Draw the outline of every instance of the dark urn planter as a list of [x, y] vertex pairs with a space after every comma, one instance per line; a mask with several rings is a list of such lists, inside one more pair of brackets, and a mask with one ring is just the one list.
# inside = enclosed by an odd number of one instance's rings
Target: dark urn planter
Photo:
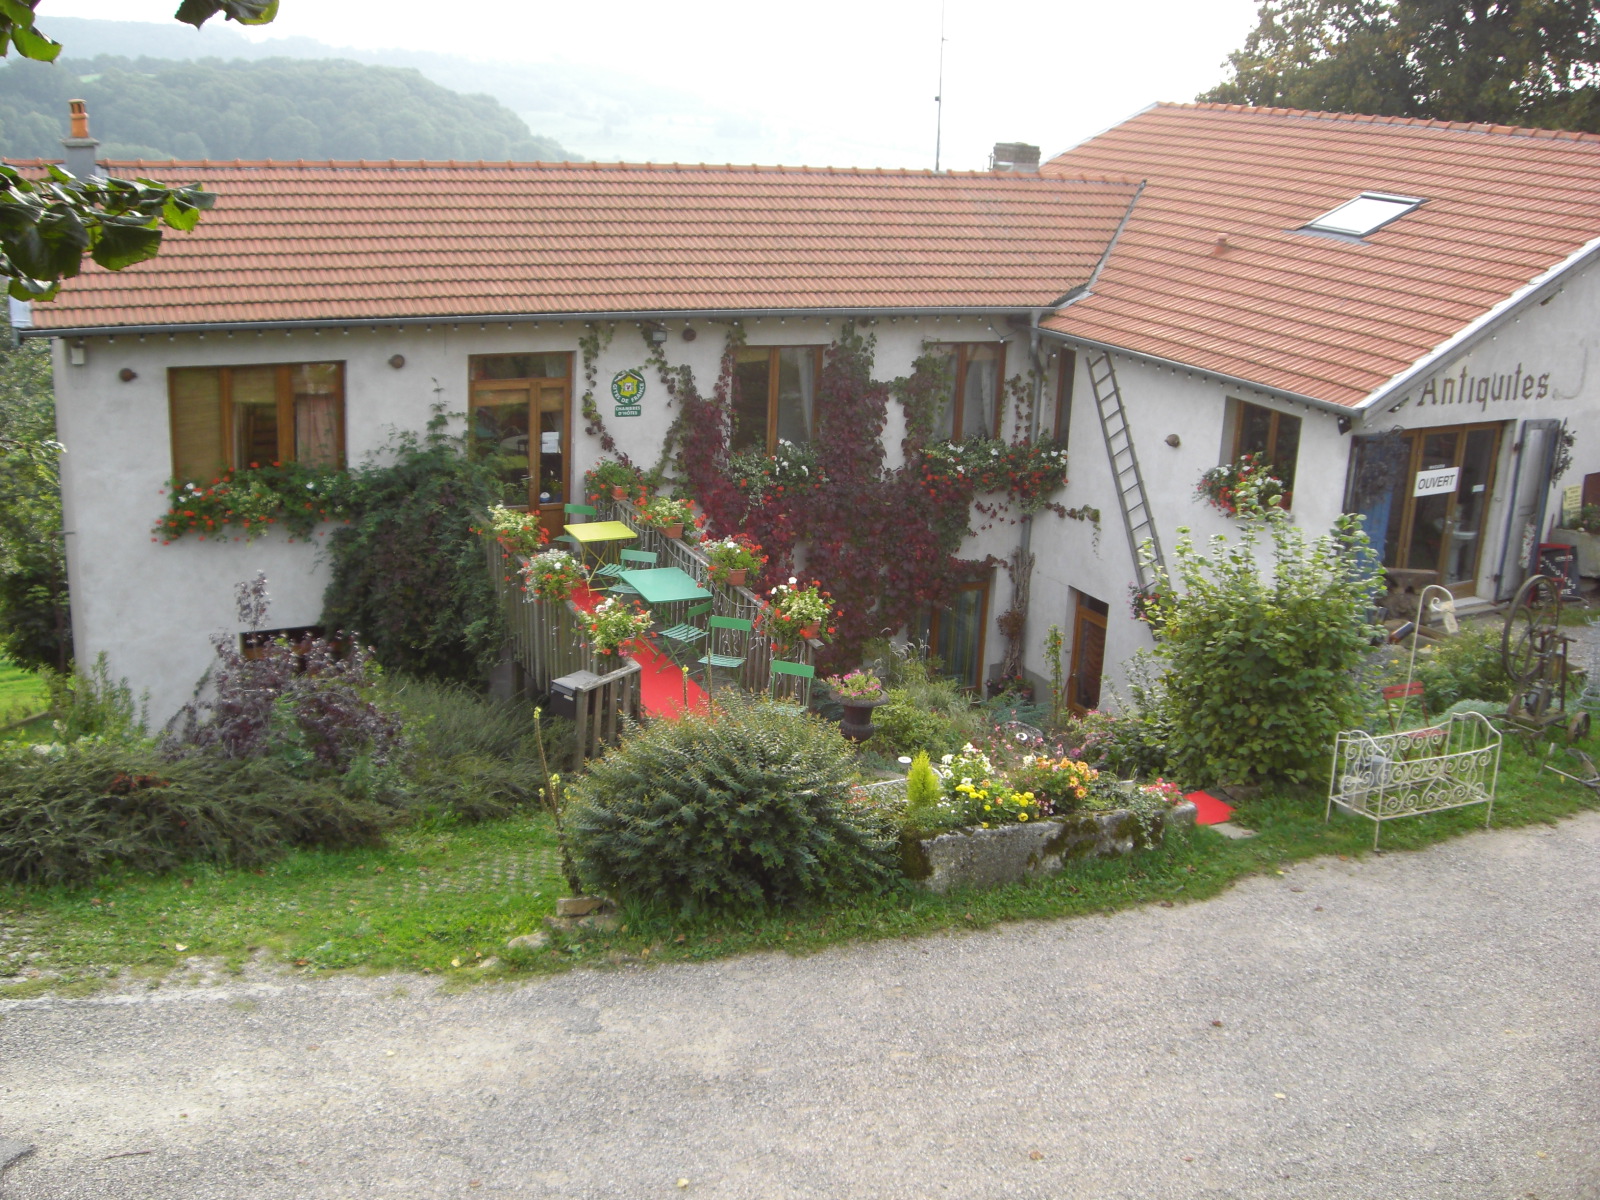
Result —
[[841, 731], [846, 738], [856, 742], [862, 742], [869, 739], [876, 730], [872, 722], [872, 710], [888, 702], [886, 696], [870, 700], [839, 699], [844, 711], [841, 720]]

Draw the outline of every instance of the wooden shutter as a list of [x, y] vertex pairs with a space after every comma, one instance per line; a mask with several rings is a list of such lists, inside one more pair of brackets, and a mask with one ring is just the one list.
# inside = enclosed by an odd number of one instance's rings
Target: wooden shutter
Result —
[[213, 368], [172, 369], [169, 373], [169, 396], [173, 477], [185, 481], [210, 481], [226, 467], [221, 371]]

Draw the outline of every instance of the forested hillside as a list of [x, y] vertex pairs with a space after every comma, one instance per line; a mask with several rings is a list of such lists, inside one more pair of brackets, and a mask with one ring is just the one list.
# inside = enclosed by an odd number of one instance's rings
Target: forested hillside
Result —
[[61, 157], [60, 139], [67, 131], [67, 100], [81, 97], [88, 102], [92, 126], [105, 158], [566, 160], [576, 158], [553, 140], [533, 135], [520, 117], [489, 96], [458, 94], [427, 80], [417, 70], [372, 66], [347, 61], [276, 58], [254, 61], [131, 59], [105, 56], [46, 64], [13, 58], [0, 67], [0, 157]]

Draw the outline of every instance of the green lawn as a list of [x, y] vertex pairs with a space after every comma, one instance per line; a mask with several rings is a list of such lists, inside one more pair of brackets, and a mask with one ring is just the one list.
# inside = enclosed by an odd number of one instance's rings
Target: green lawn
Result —
[[4, 659], [0, 659], [0, 725], [14, 719], [6, 714], [13, 714], [18, 717], [41, 711], [47, 702], [47, 691], [43, 683], [36, 674], [17, 667]]
[[[1355, 857], [1371, 853], [1371, 823], [1338, 815], [1325, 827], [1320, 790], [1281, 791], [1240, 807], [1234, 820], [1258, 831], [1256, 838], [1234, 842], [1204, 828], [1157, 851], [1076, 865], [1059, 876], [986, 892], [937, 897], [910, 887], [816, 909], [689, 921], [665, 913], [626, 910], [618, 933], [556, 937], [544, 951], [506, 953], [506, 938], [536, 929], [565, 889], [552, 827], [542, 814], [481, 825], [406, 830], [392, 836], [388, 847], [334, 853], [297, 851], [259, 872], [198, 868], [161, 878], [130, 874], [78, 889], [0, 888], [0, 972], [39, 967], [47, 977], [0, 982], [0, 997], [26, 995], [48, 988], [87, 991], [112, 971], [163, 976], [191, 955], [214, 956], [236, 965], [258, 948], [305, 972], [341, 969], [434, 971], [467, 978], [559, 970], [577, 963], [701, 959], [758, 949], [809, 951], [835, 943], [985, 926], [999, 921], [1099, 913], [1144, 903], [1206, 900], [1240, 878], [1327, 853]], [[1496, 829], [1553, 821], [1600, 804], [1593, 792], [1540, 769], [1541, 760], [1508, 741], [1493, 815]], [[1386, 853], [1412, 851], [1483, 827], [1482, 807], [1388, 823], [1381, 838]], [[475, 972], [474, 964], [494, 954], [507, 960], [493, 972]]]

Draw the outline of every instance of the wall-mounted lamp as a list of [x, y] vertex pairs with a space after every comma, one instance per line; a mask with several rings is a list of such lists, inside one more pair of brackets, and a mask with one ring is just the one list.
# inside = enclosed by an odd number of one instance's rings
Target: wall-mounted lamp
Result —
[[397, 353], [388, 359], [388, 365], [397, 370], [405, 366], [406, 360], [403, 355]]
[[124, 383], [132, 381], [137, 378], [137, 374], [132, 368], [124, 367], [118, 371], [118, 378]]
[[68, 348], [68, 360], [71, 366], [82, 366], [86, 364], [87, 358], [87, 348], [85, 339], [79, 338], [72, 342]]
[[668, 332], [664, 327], [656, 326], [649, 329], [648, 334], [648, 339], [651, 344], [659, 346], [667, 340], [668, 336]]
[[1350, 417], [1346, 416], [1341, 416], [1337, 418], [1337, 428], [1340, 435], [1348, 434], [1352, 428], [1352, 421]]

